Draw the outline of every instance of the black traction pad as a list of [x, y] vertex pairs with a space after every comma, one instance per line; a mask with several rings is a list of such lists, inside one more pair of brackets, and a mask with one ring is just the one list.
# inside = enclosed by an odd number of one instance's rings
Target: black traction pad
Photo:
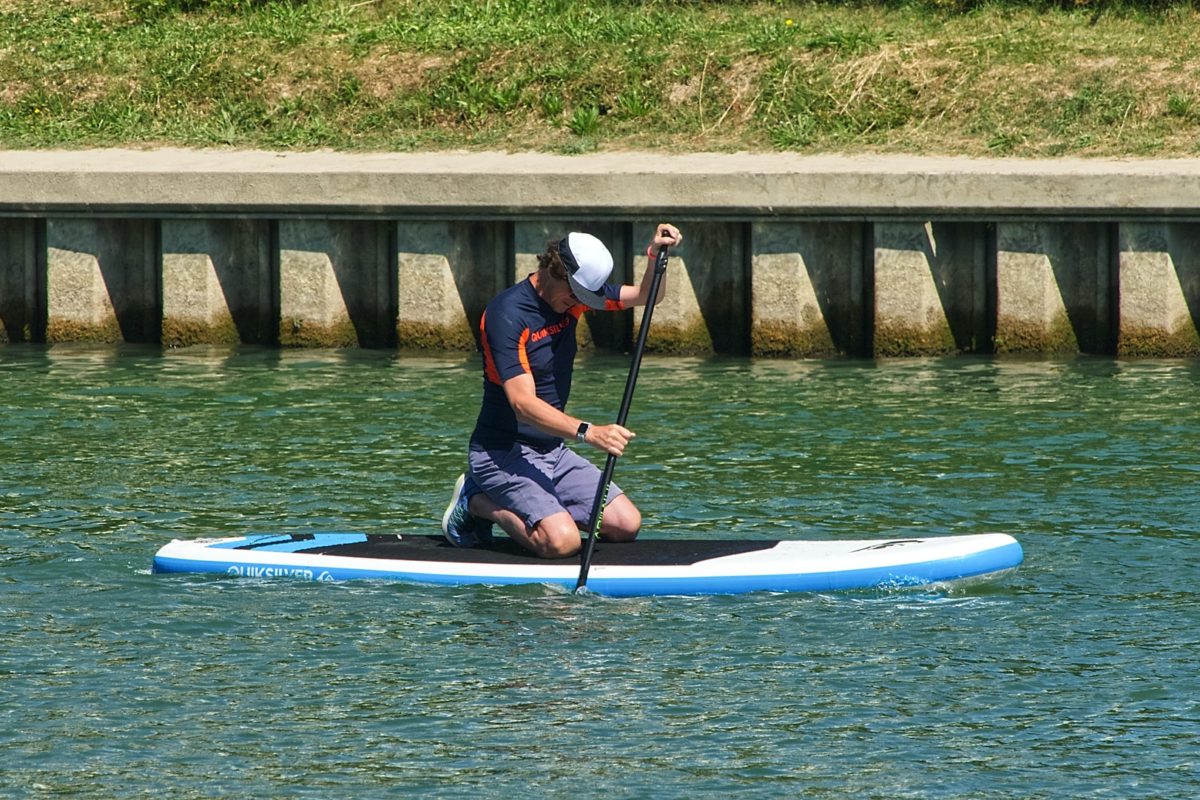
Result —
[[[455, 548], [441, 536], [395, 536], [380, 534], [369, 534], [366, 542], [328, 546], [294, 551], [304, 553], [346, 557], [441, 562], [496, 564], [533, 563], [562, 564], [579, 563], [579, 555], [559, 559], [543, 559], [536, 557], [507, 537], [497, 536], [493, 544], [472, 548]], [[778, 544], [778, 540], [643, 539], [630, 543], [610, 543], [598, 541], [593, 552], [592, 565], [649, 566], [683, 566], [714, 558], [766, 550]]]

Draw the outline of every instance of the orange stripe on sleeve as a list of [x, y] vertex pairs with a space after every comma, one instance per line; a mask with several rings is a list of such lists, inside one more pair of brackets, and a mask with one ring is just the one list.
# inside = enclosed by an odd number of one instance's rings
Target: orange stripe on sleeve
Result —
[[518, 345], [518, 353], [521, 364], [526, 373], [532, 374], [527, 352], [527, 343], [530, 337], [530, 331], [526, 327], [522, 332]]
[[485, 374], [488, 380], [493, 383], [498, 385], [502, 383], [499, 376], [489, 344], [486, 331], [486, 310], [480, 321], [481, 341], [485, 365]]

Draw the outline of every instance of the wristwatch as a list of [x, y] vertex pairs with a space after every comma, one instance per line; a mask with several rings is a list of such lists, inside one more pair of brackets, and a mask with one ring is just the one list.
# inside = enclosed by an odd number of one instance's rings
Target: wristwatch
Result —
[[576, 433], [576, 440], [581, 443], [586, 443], [586, 437], [591, 425], [589, 422], [581, 422]]

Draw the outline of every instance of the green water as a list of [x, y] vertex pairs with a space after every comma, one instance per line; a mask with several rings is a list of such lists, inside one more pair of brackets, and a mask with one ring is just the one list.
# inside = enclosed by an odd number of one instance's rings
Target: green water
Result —
[[[842, 538], [1007, 530], [1025, 545], [1024, 567], [997, 581], [963, 587], [843, 594], [613, 600], [534, 587], [437, 589], [382, 583], [324, 584], [148, 574], [152, 553], [168, 539], [282, 530], [434, 531], [476, 411], [480, 377], [475, 358], [436, 359], [376, 353], [6, 347], [0, 359], [0, 797], [455, 797], [1176, 798], [1200, 794], [1200, 611], [1199, 362], [921, 360], [881, 363], [647, 359], [630, 420], [640, 436], [616, 474], [646, 514], [646, 535]], [[615, 415], [627, 367], [622, 356], [582, 360], [573, 410], [596, 421]]]

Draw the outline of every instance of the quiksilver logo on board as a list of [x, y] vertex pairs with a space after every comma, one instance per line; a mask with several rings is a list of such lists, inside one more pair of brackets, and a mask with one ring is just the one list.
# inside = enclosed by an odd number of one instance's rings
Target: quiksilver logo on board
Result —
[[317, 578], [311, 569], [296, 567], [237, 565], [231, 565], [226, 571], [228, 575], [243, 577], [264, 578], [286, 577], [291, 578], [300, 578], [308, 580], [332, 580], [332, 577], [326, 578], [328, 572], [322, 573], [321, 577]]

